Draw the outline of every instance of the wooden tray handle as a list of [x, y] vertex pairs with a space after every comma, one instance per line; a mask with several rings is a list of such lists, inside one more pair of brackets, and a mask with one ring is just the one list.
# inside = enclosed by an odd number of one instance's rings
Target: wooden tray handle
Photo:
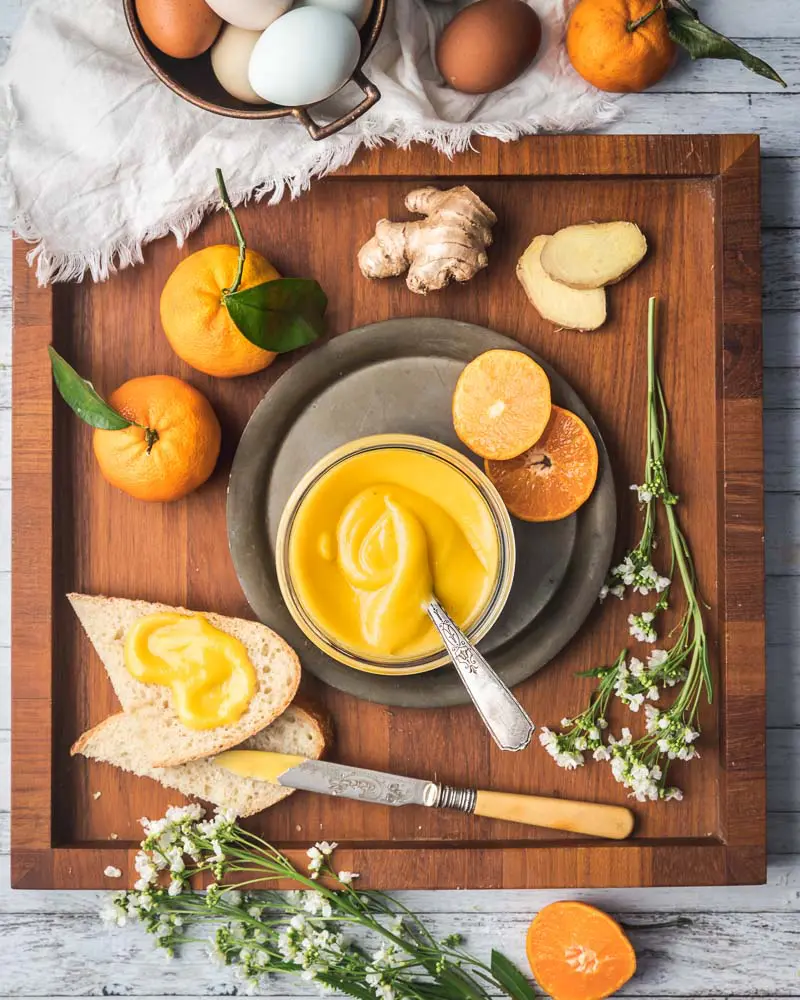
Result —
[[337, 119], [325, 125], [319, 125], [313, 120], [305, 107], [293, 108], [292, 113], [304, 126], [313, 140], [325, 139], [351, 124], [359, 118], [381, 98], [381, 94], [377, 87], [365, 77], [361, 70], [356, 70], [351, 79], [364, 93], [364, 99], [356, 106]]
[[625, 807], [553, 798], [478, 790], [474, 815], [612, 839], [626, 839], [632, 831], [634, 823], [634, 813]]

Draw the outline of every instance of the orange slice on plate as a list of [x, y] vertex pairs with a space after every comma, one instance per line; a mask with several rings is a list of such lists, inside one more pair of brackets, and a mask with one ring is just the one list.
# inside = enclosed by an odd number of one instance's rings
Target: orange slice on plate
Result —
[[598, 472], [598, 449], [590, 430], [580, 418], [570, 411], [553, 405], [548, 423], [540, 439], [520, 456], [503, 461], [485, 461], [485, 470], [512, 515], [524, 521], [543, 522], [563, 519], [577, 511], [593, 492]]
[[531, 923], [527, 934], [526, 951], [534, 977], [542, 989], [555, 1000], [600, 1000], [615, 994], [636, 972], [636, 957], [633, 947], [621, 928], [610, 916], [585, 903], [564, 901], [551, 904], [542, 909]]
[[482, 458], [494, 460], [511, 459], [529, 449], [541, 436], [548, 422], [551, 406], [549, 378], [539, 364], [522, 352], [506, 350], [491, 350], [478, 356], [464, 368], [456, 385], [452, 402], [454, 428], [461, 441]]

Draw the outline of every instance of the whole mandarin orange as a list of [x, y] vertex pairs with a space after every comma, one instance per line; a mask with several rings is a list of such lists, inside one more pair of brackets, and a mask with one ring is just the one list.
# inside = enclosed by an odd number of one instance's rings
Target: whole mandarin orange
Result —
[[[195, 369], [212, 376], [227, 378], [255, 373], [269, 366], [277, 355], [253, 345], [236, 327], [223, 300], [223, 291], [233, 286], [237, 271], [239, 251], [234, 245], [216, 245], [195, 252], [178, 264], [164, 285], [160, 302], [161, 324], [172, 348], [179, 357]], [[247, 249], [239, 291], [280, 277], [279, 273], [261, 254]]]
[[574, 68], [588, 82], [601, 90], [618, 93], [643, 91], [657, 82], [668, 72], [674, 62], [676, 47], [669, 35], [666, 12], [656, 0], [579, 0], [569, 20], [566, 39], [568, 54]]
[[93, 449], [102, 473], [108, 482], [134, 497], [146, 501], [166, 502], [182, 498], [205, 482], [213, 471], [220, 451], [221, 431], [216, 415], [206, 397], [183, 380], [171, 376], [155, 375], [135, 378], [124, 383], [108, 399], [109, 405], [134, 424], [121, 430], [95, 429], [93, 436]]

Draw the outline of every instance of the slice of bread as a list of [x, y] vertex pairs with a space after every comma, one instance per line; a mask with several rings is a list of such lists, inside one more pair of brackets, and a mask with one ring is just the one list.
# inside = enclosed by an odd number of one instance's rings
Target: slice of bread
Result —
[[210, 756], [240, 744], [265, 728], [283, 713], [294, 697], [300, 680], [301, 668], [297, 656], [287, 643], [263, 624], [199, 611], [215, 627], [239, 639], [246, 647], [257, 676], [257, 689], [247, 709], [235, 723], [207, 730], [191, 729], [182, 723], [173, 709], [171, 689], [158, 685], [141, 683], [130, 674], [124, 663], [124, 642], [127, 631], [143, 615], [168, 612], [192, 614], [185, 609], [151, 602], [68, 593], [68, 598], [90, 640], [101, 659], [124, 711], [130, 712], [146, 708], [155, 709], [161, 716], [158, 726], [151, 731], [149, 741], [143, 741], [141, 764], [146, 767], [167, 767]]
[[[150, 742], [157, 738], [163, 723], [162, 711], [149, 707], [145, 707], [136, 711], [115, 714], [81, 736], [72, 747], [71, 753], [108, 763], [139, 776], [150, 778], [191, 798], [201, 799], [245, 817], [264, 810], [288, 796], [294, 790], [269, 783], [236, 776], [216, 766], [212, 760], [202, 759], [171, 767], [155, 768], [144, 764]], [[291, 704], [280, 717], [265, 729], [242, 743], [241, 748], [287, 753], [318, 759], [325, 749], [327, 731], [319, 718], [305, 709]]]

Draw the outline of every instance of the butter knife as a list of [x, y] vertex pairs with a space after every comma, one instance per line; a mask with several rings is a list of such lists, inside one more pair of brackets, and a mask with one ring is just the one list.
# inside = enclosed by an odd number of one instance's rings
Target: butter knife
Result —
[[452, 787], [435, 782], [325, 761], [310, 760], [300, 756], [250, 750], [229, 750], [213, 758], [216, 765], [240, 777], [270, 782], [286, 787], [391, 806], [417, 805], [455, 810], [479, 816], [613, 839], [625, 839], [633, 830], [634, 814], [625, 807], [537, 796]]

